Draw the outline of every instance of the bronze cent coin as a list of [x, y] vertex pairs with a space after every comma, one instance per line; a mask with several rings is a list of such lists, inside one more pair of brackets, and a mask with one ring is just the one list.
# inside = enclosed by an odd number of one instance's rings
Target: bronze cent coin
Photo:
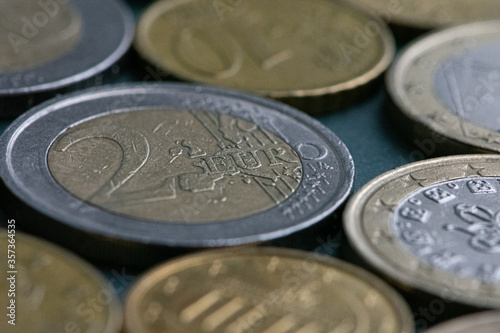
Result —
[[391, 62], [394, 51], [393, 39], [384, 22], [340, 1], [314, 0], [236, 1], [229, 6], [222, 1], [202, 0], [157, 1], [141, 17], [135, 42], [135, 47], [143, 58], [181, 79], [241, 90], [281, 100], [306, 111], [319, 112], [331, 109], [339, 105], [359, 100], [363, 94], [363, 89], [383, 72]]

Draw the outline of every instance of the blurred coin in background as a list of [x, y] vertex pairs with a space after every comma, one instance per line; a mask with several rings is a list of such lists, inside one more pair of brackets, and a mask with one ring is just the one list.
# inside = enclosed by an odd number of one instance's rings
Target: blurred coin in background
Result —
[[341, 1], [309, 0], [274, 0], [235, 1], [231, 4], [218, 0], [176, 0], [155, 2], [142, 16], [139, 23], [135, 46], [140, 55], [148, 61], [181, 79], [246, 91], [280, 100], [307, 112], [316, 113], [324, 112], [362, 100], [368, 93], [380, 86], [373, 81], [383, 73], [392, 60], [394, 48], [392, 35], [382, 20], [356, 9]]
[[79, 0], [67, 1], [48, 0], [40, 1], [28, 1], [2, 0], [2, 9], [0, 13], [0, 118], [15, 117], [34, 105], [59, 93], [101, 83], [110, 74], [117, 74], [119, 67], [112, 67], [128, 50], [134, 34], [134, 22], [131, 10], [118, 0], [90, 1]]
[[364, 270], [338, 260], [312, 253], [272, 248], [257, 248], [226, 251], [214, 251], [195, 254], [162, 265], [145, 274], [132, 289], [127, 297], [125, 314], [126, 320], [125, 329], [126, 333], [162, 333], [173, 332], [182, 333], [215, 332], [219, 333], [248, 332], [279, 333], [292, 332], [298, 333], [347, 332], [367, 333], [371, 332], [398, 333], [413, 333], [413, 319], [408, 307], [400, 296], [382, 281]]
[[0, 331], [12, 333], [41, 332], [70, 332], [119, 333], [122, 325], [122, 309], [112, 282], [107, 280], [92, 266], [81, 259], [61, 248], [47, 242], [19, 232], [11, 233], [13, 229], [0, 229], [0, 253], [2, 259], [0, 265], [4, 276], [0, 281], [0, 289], [3, 293], [0, 303], [4, 312], [4, 318], [0, 322]]

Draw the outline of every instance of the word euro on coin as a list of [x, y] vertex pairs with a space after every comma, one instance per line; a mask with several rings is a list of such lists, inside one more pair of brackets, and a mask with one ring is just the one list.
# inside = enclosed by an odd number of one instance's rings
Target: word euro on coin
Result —
[[70, 1], [54, 0], [30, 1], [2, 0], [2, 9], [0, 13], [0, 117], [7, 117], [17, 115], [39, 102], [65, 90], [91, 85], [95, 76], [108, 70], [123, 56], [131, 44], [134, 32], [134, 21], [130, 10], [120, 2], [114, 0], [94, 1], [74, 0]]
[[[341, 205], [351, 191], [354, 169], [352, 159], [346, 147], [333, 133], [312, 118], [285, 105], [256, 97], [225, 90], [184, 85], [143, 84], [96, 89], [61, 97], [41, 105], [15, 121], [0, 139], [2, 155], [7, 157], [0, 168], [6, 197], [20, 201], [51, 220], [46, 223], [34, 223], [30, 227], [69, 246], [83, 246], [79, 233], [94, 239], [101, 237], [112, 241], [110, 247], [128, 243], [135, 258], [140, 251], [134, 248], [142, 244], [147, 252], [154, 252], [155, 246], [185, 248], [214, 247], [263, 242], [292, 234], [317, 223]], [[80, 251], [99, 257], [117, 255], [116, 260], [129, 260], [116, 251], [103, 252], [99, 247], [87, 246]], [[53, 230], [71, 228], [58, 236]], [[13, 207], [6, 203], [6, 210], [11, 211]]]
[[383, 72], [391, 62], [394, 52], [393, 37], [384, 22], [340, 1], [314, 0], [237, 1], [230, 5], [220, 0], [171, 0], [154, 3], [144, 14], [140, 20], [135, 46], [143, 58], [181, 79], [246, 91], [277, 99], [309, 112], [322, 112], [357, 101], [372, 88], [369, 84]]
[[0, 232], [0, 252], [2, 260], [0, 266], [3, 272], [4, 278], [0, 279], [0, 288], [5, 293], [0, 300], [3, 311], [7, 311], [7, 317], [0, 320], [0, 331], [5, 332], [15, 333], [38, 332], [77, 332], [118, 333], [122, 325], [122, 309], [113, 284], [109, 282], [94, 268], [76, 256], [50, 243], [18, 232], [14, 234], [11, 228], [8, 232], [2, 228]]
[[485, 312], [483, 313], [475, 314], [466, 316], [456, 319], [450, 321], [432, 328], [426, 332], [428, 333], [467, 333], [472, 332], [491, 333], [495, 333], [500, 332], [500, 312]]
[[[426, 142], [430, 154], [434, 153], [432, 147], [439, 148], [448, 154], [452, 152], [461, 153], [465, 151], [490, 152], [500, 152], [500, 119], [497, 113], [500, 103], [500, 21], [488, 21], [451, 28], [431, 34], [408, 47], [396, 61], [388, 74], [388, 89], [393, 100], [400, 112], [395, 115], [402, 117], [406, 123], [411, 122], [409, 133], [412, 137]], [[440, 139], [429, 142], [432, 137]]]
[[349, 332], [366, 333], [373, 332], [396, 333], [413, 333], [413, 321], [408, 307], [397, 293], [376, 277], [352, 265], [319, 254], [273, 248], [257, 248], [226, 251], [211, 251], [185, 257], [162, 265], [145, 274], [130, 291], [126, 301], [126, 333], [204, 332], [225, 333], [249, 332], [276, 333], [292, 332], [296, 333]]
[[483, 308], [500, 308], [500, 213], [498, 205], [500, 198], [500, 155], [463, 155], [429, 160], [407, 165], [381, 175], [362, 188], [349, 203], [344, 215], [344, 226], [350, 242], [355, 249], [370, 265], [402, 286], [440, 297], [446, 301], [453, 301]]

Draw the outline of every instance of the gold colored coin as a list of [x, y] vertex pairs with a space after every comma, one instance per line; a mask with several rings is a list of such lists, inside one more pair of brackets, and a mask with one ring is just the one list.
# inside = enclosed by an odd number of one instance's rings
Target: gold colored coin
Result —
[[[135, 45], [139, 53], [148, 61], [182, 79], [246, 91], [282, 100], [308, 111], [323, 111], [346, 102], [347, 98], [360, 99], [354, 92], [358, 88], [365, 87], [385, 70], [391, 61], [394, 53], [393, 39], [384, 22], [352, 7], [343, 2], [324, 0], [260, 0], [227, 2], [216, 0], [171, 0], [157, 2], [148, 9], [140, 20]], [[350, 95], [326, 98], [341, 93]]]
[[0, 331], [14, 333], [50, 333], [69, 332], [118, 333], [121, 327], [122, 319], [121, 307], [117, 299], [113, 286], [108, 282], [88, 264], [77, 257], [51, 244], [33, 237], [17, 232], [9, 231], [1, 230], [0, 237], [1, 268], [4, 276], [0, 281], [0, 288], [2, 295], [0, 303], [4, 313], [3, 317], [0, 323]]
[[32, 1], [2, 0], [2, 9], [0, 13], [0, 73], [4, 73], [25, 70], [42, 65], [57, 59], [70, 51], [80, 38], [82, 27], [82, 21], [80, 16], [70, 3], [62, 4], [58, 2], [42, 1]]
[[446, 25], [456, 24], [500, 18], [500, 3], [496, 0], [420, 0], [416, 1], [408, 0], [349, 0], [350, 2], [368, 9], [374, 13], [380, 15], [387, 21], [398, 26], [405, 26], [420, 29], [431, 29]]
[[439, 297], [445, 302], [457, 302], [484, 308], [500, 308], [500, 213], [498, 207], [500, 200], [500, 155], [462, 155], [428, 160], [407, 165], [381, 175], [363, 187], [348, 203], [344, 216], [344, 225], [349, 241], [358, 253], [375, 269], [401, 286]]
[[469, 333], [473, 332], [488, 333], [496, 333], [500, 332], [500, 312], [486, 312], [477, 314], [465, 316], [434, 327], [427, 331], [427, 333]]
[[361, 269], [331, 258], [312, 253], [270, 248], [230, 250], [226, 251], [211, 251], [185, 257], [160, 266], [143, 276], [130, 292], [126, 302], [126, 333], [197, 333], [201, 332], [234, 333], [240, 332], [253, 333], [281, 333], [290, 332], [301, 333], [354, 332], [358, 333], [373, 332], [413, 332], [413, 321], [407, 306], [397, 294], [382, 281]]
[[431, 34], [408, 47], [395, 62], [388, 74], [388, 89], [395, 104], [402, 113], [395, 113], [403, 118], [404, 126], [409, 128], [408, 134], [414, 138], [427, 141], [432, 137], [444, 137], [430, 142], [429, 146], [438, 143], [447, 154], [469, 152], [500, 152], [500, 119], [497, 114], [500, 103], [500, 21], [488, 21], [450, 28]]

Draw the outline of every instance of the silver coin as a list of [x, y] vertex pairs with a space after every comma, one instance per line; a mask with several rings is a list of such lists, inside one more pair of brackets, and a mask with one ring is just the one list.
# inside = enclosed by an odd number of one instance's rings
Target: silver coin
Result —
[[0, 165], [0, 175], [4, 181], [5, 209], [18, 218], [22, 225], [90, 256], [109, 257], [116, 261], [132, 260], [123, 256], [127, 248], [140, 261], [154, 258], [155, 253], [164, 256], [168, 248], [185, 249], [228, 246], [264, 242], [290, 235], [318, 223], [342, 204], [351, 190], [354, 170], [352, 159], [346, 147], [332, 132], [310, 117], [282, 104], [240, 93], [214, 88], [167, 84], [145, 84], [109, 87], [70, 94], [45, 103], [18, 118], [5, 132], [0, 140], [0, 149], [6, 158]]
[[51, 0], [22, 2], [15, 0], [3, 0], [0, 15], [0, 117], [10, 117], [19, 114], [35, 104], [63, 92], [99, 83], [102, 77], [96, 77], [119, 69], [112, 67], [126, 52], [130, 47], [134, 33], [134, 22], [132, 12], [119, 0], [90, 1], [80, 0]]
[[500, 284], [500, 264], [497, 260], [500, 253], [500, 210], [498, 206], [500, 199], [500, 178], [491, 178], [475, 177], [448, 181], [424, 188], [409, 195], [397, 206], [392, 223], [396, 236], [403, 245], [423, 262], [430, 266], [452, 272], [465, 278], [475, 279], [484, 283]]
[[448, 302], [454, 302], [480, 308], [500, 308], [500, 214], [498, 205], [500, 188], [500, 155], [462, 155], [426, 160], [406, 165], [379, 176], [363, 187], [351, 200], [344, 213], [344, 227], [351, 245], [367, 263], [406, 290], [418, 293], [420, 297], [432, 297]]

